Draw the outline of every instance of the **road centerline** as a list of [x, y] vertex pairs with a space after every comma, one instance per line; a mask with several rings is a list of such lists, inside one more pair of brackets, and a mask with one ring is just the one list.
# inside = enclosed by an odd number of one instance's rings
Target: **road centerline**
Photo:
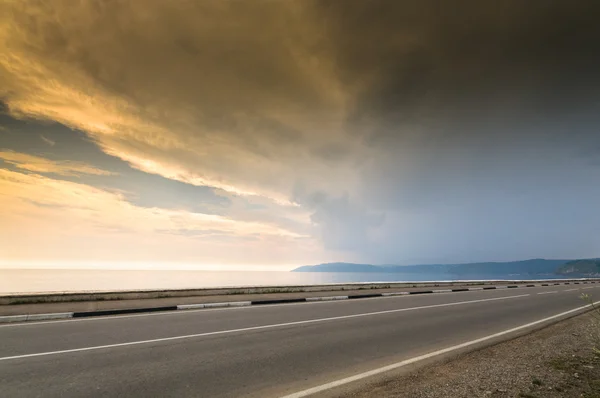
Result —
[[241, 328], [177, 336], [120, 343], [61, 350], [11, 356], [4, 357], [0, 357], [0, 361], [5, 361], [28, 358], [72, 353], [122, 347], [188, 339], [211, 336], [272, 329], [290, 326], [294, 326], [319, 323], [340, 320], [395, 313], [406, 312], [434, 308], [446, 307], [501, 300], [505, 300], [530, 296], [530, 294], [523, 294], [519, 295], [456, 302], [404, 308], [355, 314], [298, 321]]

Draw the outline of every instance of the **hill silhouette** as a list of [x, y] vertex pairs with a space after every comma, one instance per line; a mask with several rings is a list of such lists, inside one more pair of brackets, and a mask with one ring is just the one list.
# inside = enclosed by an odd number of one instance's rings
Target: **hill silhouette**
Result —
[[[505, 262], [487, 262], [452, 264], [433, 264], [411, 265], [376, 265], [338, 262], [298, 267], [291, 272], [349, 272], [420, 273], [447, 273], [456, 277], [473, 275], [486, 276], [497, 276], [510, 274], [527, 275], [549, 275], [577, 273], [573, 270], [582, 270], [586, 272], [600, 272], [600, 260], [597, 261], [598, 269], [589, 262], [594, 260], [567, 260], [545, 259], [529, 259], [529, 260]], [[572, 264], [568, 268], [567, 264]]]

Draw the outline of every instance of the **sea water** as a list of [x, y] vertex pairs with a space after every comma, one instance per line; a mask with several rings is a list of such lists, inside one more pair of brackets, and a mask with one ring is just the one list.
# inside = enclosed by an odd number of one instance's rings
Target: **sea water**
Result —
[[490, 280], [549, 279], [560, 278], [555, 275], [528, 275], [514, 274], [487, 276], [479, 275], [459, 276], [442, 273], [433, 274], [429, 273], [402, 272], [386, 273], [382, 272], [364, 273], [348, 273], [261, 271], [214, 271], [140, 270], [89, 270], [57, 269], [0, 269], [0, 294], [14, 293], [61, 292], [96, 291], [108, 291], [197, 288], [223, 287], [272, 286], [307, 285], [338, 283], [363, 282], [441, 281], [456, 280]]

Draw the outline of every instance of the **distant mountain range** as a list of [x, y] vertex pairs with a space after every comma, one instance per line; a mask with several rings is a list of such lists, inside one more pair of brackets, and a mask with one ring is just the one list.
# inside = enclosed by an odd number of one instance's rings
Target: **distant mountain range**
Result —
[[588, 276], [600, 276], [600, 259], [586, 259], [584, 260], [576, 260], [568, 262], [559, 268], [556, 273], [560, 275], [578, 274], [582, 274]]
[[377, 272], [390, 273], [400, 272], [404, 273], [437, 274], [443, 273], [458, 277], [476, 276], [481, 277], [490, 277], [504, 275], [541, 275], [590, 276], [600, 276], [600, 259], [572, 260], [529, 259], [531, 260], [504, 262], [490, 262], [455, 264], [431, 264], [402, 266], [398, 265], [381, 265], [346, 263], [341, 262], [320, 264], [309, 266], [303, 266], [296, 268], [291, 272], [342, 272], [365, 273]]

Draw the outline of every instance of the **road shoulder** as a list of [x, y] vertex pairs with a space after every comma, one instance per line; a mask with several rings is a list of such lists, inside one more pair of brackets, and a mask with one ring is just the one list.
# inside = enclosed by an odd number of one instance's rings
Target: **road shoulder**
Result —
[[600, 358], [593, 353], [593, 346], [600, 336], [600, 322], [590, 312], [555, 324], [527, 335], [477, 351], [465, 354], [443, 362], [427, 366], [411, 373], [404, 374], [369, 383], [343, 393], [344, 397], [362, 398], [373, 397], [405, 397], [428, 398], [471, 397], [515, 397], [530, 398], [595, 397], [600, 396]]

